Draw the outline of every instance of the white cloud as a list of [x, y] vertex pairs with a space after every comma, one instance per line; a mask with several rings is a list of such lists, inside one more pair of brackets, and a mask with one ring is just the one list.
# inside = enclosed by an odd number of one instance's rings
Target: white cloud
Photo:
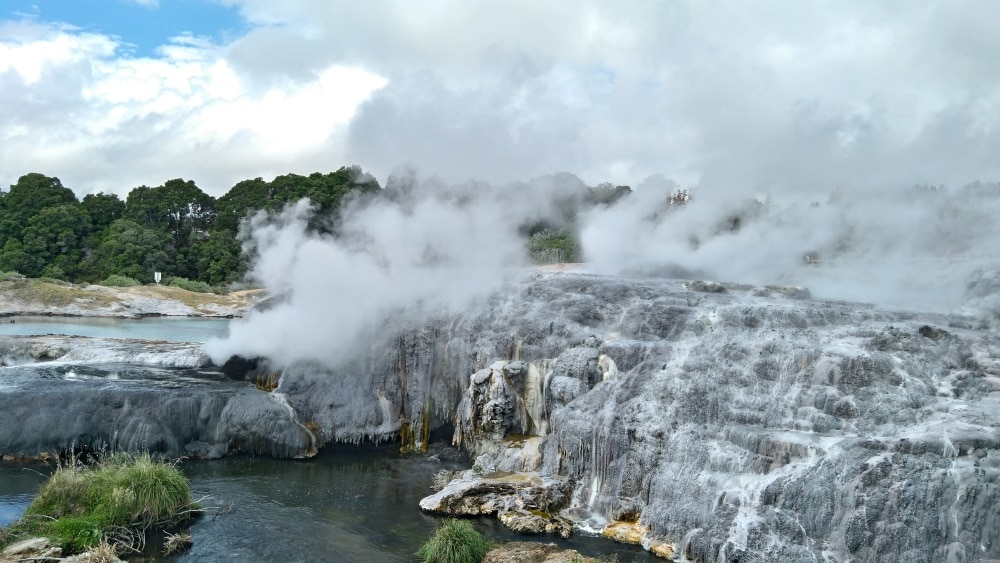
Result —
[[357, 105], [386, 83], [383, 78], [354, 67], [328, 64], [309, 80], [271, 83], [263, 87], [227, 62], [224, 49], [192, 36], [182, 36], [162, 47], [158, 58], [137, 58], [120, 55], [118, 42], [106, 36], [79, 33], [69, 28], [23, 23], [6, 25], [0, 32], [0, 80], [8, 103], [0, 111], [0, 135], [6, 148], [0, 155], [0, 182], [13, 183], [20, 174], [35, 171], [57, 176], [80, 193], [101, 190], [123, 194], [140, 184], [157, 185], [178, 175], [194, 179], [206, 190], [219, 195], [243, 178], [339, 168], [340, 138]]
[[131, 59], [112, 38], [62, 28], [7, 23], [0, 33], [0, 136], [7, 141], [0, 162], [5, 181], [31, 169], [55, 175], [82, 191], [98, 188], [124, 189], [177, 176], [191, 177], [217, 194], [242, 178], [331, 169], [357, 163], [383, 179], [399, 162], [412, 162], [459, 181], [471, 176], [499, 182], [567, 169], [592, 184], [605, 180], [633, 184], [657, 172], [713, 190], [772, 191], [821, 184], [957, 183], [1000, 176], [1000, 71], [1000, 31], [990, 0], [910, 2], [698, 2], [692, 1], [609, 3], [600, 1], [368, 2], [229, 0], [255, 28], [224, 46], [185, 35], [162, 47], [158, 59]]

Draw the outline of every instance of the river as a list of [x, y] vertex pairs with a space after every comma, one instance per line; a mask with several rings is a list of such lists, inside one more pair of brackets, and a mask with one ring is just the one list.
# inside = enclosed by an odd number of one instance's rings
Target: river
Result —
[[[209, 511], [191, 526], [193, 544], [189, 552], [170, 558], [155, 555], [155, 538], [142, 561], [197, 561], [290, 562], [332, 561], [355, 562], [416, 561], [415, 553], [443, 519], [420, 512], [417, 502], [430, 493], [434, 474], [443, 469], [466, 469], [471, 463], [447, 443], [447, 436], [440, 436], [427, 455], [403, 455], [395, 444], [352, 446], [340, 445], [326, 446], [316, 458], [295, 461], [246, 456], [234, 456], [212, 461], [184, 460], [180, 465], [197, 497]], [[114, 338], [142, 338], [178, 341], [201, 341], [225, 331], [226, 321], [160, 318], [135, 320], [62, 318], [20, 318], [1, 334], [76, 334]], [[36, 464], [0, 464], [0, 525], [7, 525], [22, 514], [52, 467]], [[613, 557], [622, 562], [655, 560], [642, 549], [578, 534], [566, 541], [550, 536], [533, 538], [575, 549], [587, 555]], [[482, 533], [501, 541], [527, 538], [505, 531], [493, 517], [474, 521]], [[172, 368], [155, 367], [143, 379], [160, 381]], [[128, 368], [132, 379], [144, 368], [133, 365]], [[185, 377], [186, 370], [176, 370], [177, 378]], [[108, 371], [94, 365], [95, 373]], [[38, 370], [55, 369], [41, 364]]]

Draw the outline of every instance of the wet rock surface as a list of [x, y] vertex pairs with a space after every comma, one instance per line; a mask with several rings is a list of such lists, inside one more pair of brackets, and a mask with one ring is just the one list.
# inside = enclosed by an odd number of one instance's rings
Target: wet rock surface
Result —
[[572, 530], [572, 523], [557, 513], [568, 505], [572, 483], [564, 479], [543, 477], [535, 473], [492, 473], [480, 475], [473, 471], [468, 471], [454, 479], [438, 492], [422, 500], [419, 507], [426, 512], [467, 516], [496, 515], [505, 526], [515, 531], [528, 534], [554, 533], [568, 538]]
[[210, 362], [199, 343], [158, 342], [135, 339], [93, 338], [77, 336], [47, 335], [43, 336], [7, 336], [0, 338], [0, 366], [14, 366], [39, 362], [55, 361], [85, 363], [109, 362], [128, 364], [147, 364], [157, 366], [192, 368], [207, 366]]
[[281, 395], [266, 393], [245, 382], [235, 382], [212, 369], [198, 344], [56, 336], [35, 337], [5, 337], [0, 344], [5, 366], [0, 368], [0, 454], [7, 459], [34, 459], [56, 456], [71, 449], [97, 451], [104, 449], [150, 452], [169, 457], [217, 458], [232, 453], [246, 452], [282, 457], [306, 457], [315, 453], [315, 436], [298, 418]]
[[561, 548], [553, 544], [549, 544], [533, 542], [509, 542], [493, 548], [483, 559], [483, 563], [595, 563], [599, 560], [583, 556], [575, 550]]
[[[634, 523], [645, 547], [701, 561], [966, 561], [1000, 559], [1000, 339], [983, 317], [889, 311], [862, 304], [813, 301], [802, 288], [615, 278], [576, 273], [537, 273], [513, 282], [487, 302], [459, 316], [439, 316], [414, 329], [387, 322], [382, 335], [339, 365], [269, 365], [265, 358], [254, 362], [256, 372], [279, 374], [275, 393], [263, 393], [244, 381], [183, 384], [88, 380], [67, 382], [62, 371], [30, 383], [11, 380], [18, 367], [0, 369], [0, 444], [7, 453], [30, 452], [46, 444], [117, 439], [120, 444], [213, 456], [241, 450], [290, 457], [327, 443], [401, 438], [403, 449], [425, 450], [432, 431], [454, 426], [456, 443], [476, 459], [478, 475], [463, 474], [442, 489], [425, 510], [500, 515], [511, 525], [532, 532], [559, 518], [596, 533], [616, 521]], [[496, 474], [531, 475], [521, 487], [485, 480]], [[988, 301], [990, 284], [982, 282], [974, 298]], [[539, 482], [559, 483], [557, 501]]]
[[[889, 311], [862, 304], [814, 301], [800, 288], [614, 278], [575, 273], [542, 273], [513, 284], [482, 307], [458, 317], [433, 319], [421, 329], [394, 334], [386, 347], [376, 343], [358, 359], [338, 367], [288, 366], [281, 387], [302, 418], [318, 422], [326, 439], [348, 441], [402, 434], [419, 449], [424, 429], [451, 423], [461, 430], [458, 441], [483, 465], [507, 470], [531, 457], [540, 476], [567, 479], [574, 484], [564, 516], [596, 532], [613, 520], [634, 520], [646, 529], [649, 545], [669, 545], [689, 559], [741, 561], [888, 560], [934, 561], [1000, 559], [1000, 340], [975, 317]], [[508, 442], [533, 433], [538, 454], [523, 457]], [[539, 384], [522, 376], [532, 370], [542, 377]]]

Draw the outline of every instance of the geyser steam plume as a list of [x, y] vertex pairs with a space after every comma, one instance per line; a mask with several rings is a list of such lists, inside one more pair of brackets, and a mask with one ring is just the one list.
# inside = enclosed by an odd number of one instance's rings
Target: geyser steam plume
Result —
[[652, 179], [610, 208], [593, 210], [584, 217], [581, 235], [585, 257], [594, 271], [609, 273], [680, 273], [695, 277], [734, 282], [803, 285], [819, 298], [867, 302], [886, 306], [928, 311], [953, 311], [960, 308], [969, 278], [977, 271], [996, 266], [996, 249], [1000, 247], [1000, 223], [994, 221], [1000, 211], [1000, 185], [975, 183], [954, 190], [941, 187], [912, 187], [774, 193], [758, 197], [698, 189], [689, 204], [671, 208], [663, 204], [674, 184]]
[[333, 366], [346, 360], [353, 351], [378, 334], [379, 326], [389, 318], [399, 329], [432, 313], [458, 312], [499, 286], [507, 268], [524, 265], [524, 244], [517, 231], [520, 222], [533, 220], [547, 208], [537, 200], [511, 198], [509, 193], [477, 185], [452, 187], [405, 172], [394, 176], [380, 196], [346, 207], [335, 235], [316, 234], [307, 228], [313, 210], [305, 199], [276, 215], [259, 214], [251, 222], [246, 247], [254, 258], [249, 276], [278, 298], [276, 304], [231, 324], [228, 337], [207, 342], [205, 350], [215, 362], [223, 362], [231, 356], [264, 357], [281, 366], [297, 361], [315, 361]]

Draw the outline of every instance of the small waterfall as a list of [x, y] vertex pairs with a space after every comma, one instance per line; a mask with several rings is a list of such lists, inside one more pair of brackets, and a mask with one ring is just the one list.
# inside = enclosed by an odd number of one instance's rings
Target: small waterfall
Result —
[[137, 364], [155, 366], [189, 368], [200, 367], [210, 364], [209, 360], [202, 351], [200, 344], [151, 344], [139, 342], [111, 340], [101, 345], [89, 341], [86, 345], [73, 347], [57, 360], [62, 363], [106, 363]]
[[548, 413], [546, 408], [545, 391], [551, 371], [550, 361], [546, 360], [528, 363], [525, 381], [524, 403], [530, 423], [528, 433], [537, 436], [545, 436], [548, 432]]

